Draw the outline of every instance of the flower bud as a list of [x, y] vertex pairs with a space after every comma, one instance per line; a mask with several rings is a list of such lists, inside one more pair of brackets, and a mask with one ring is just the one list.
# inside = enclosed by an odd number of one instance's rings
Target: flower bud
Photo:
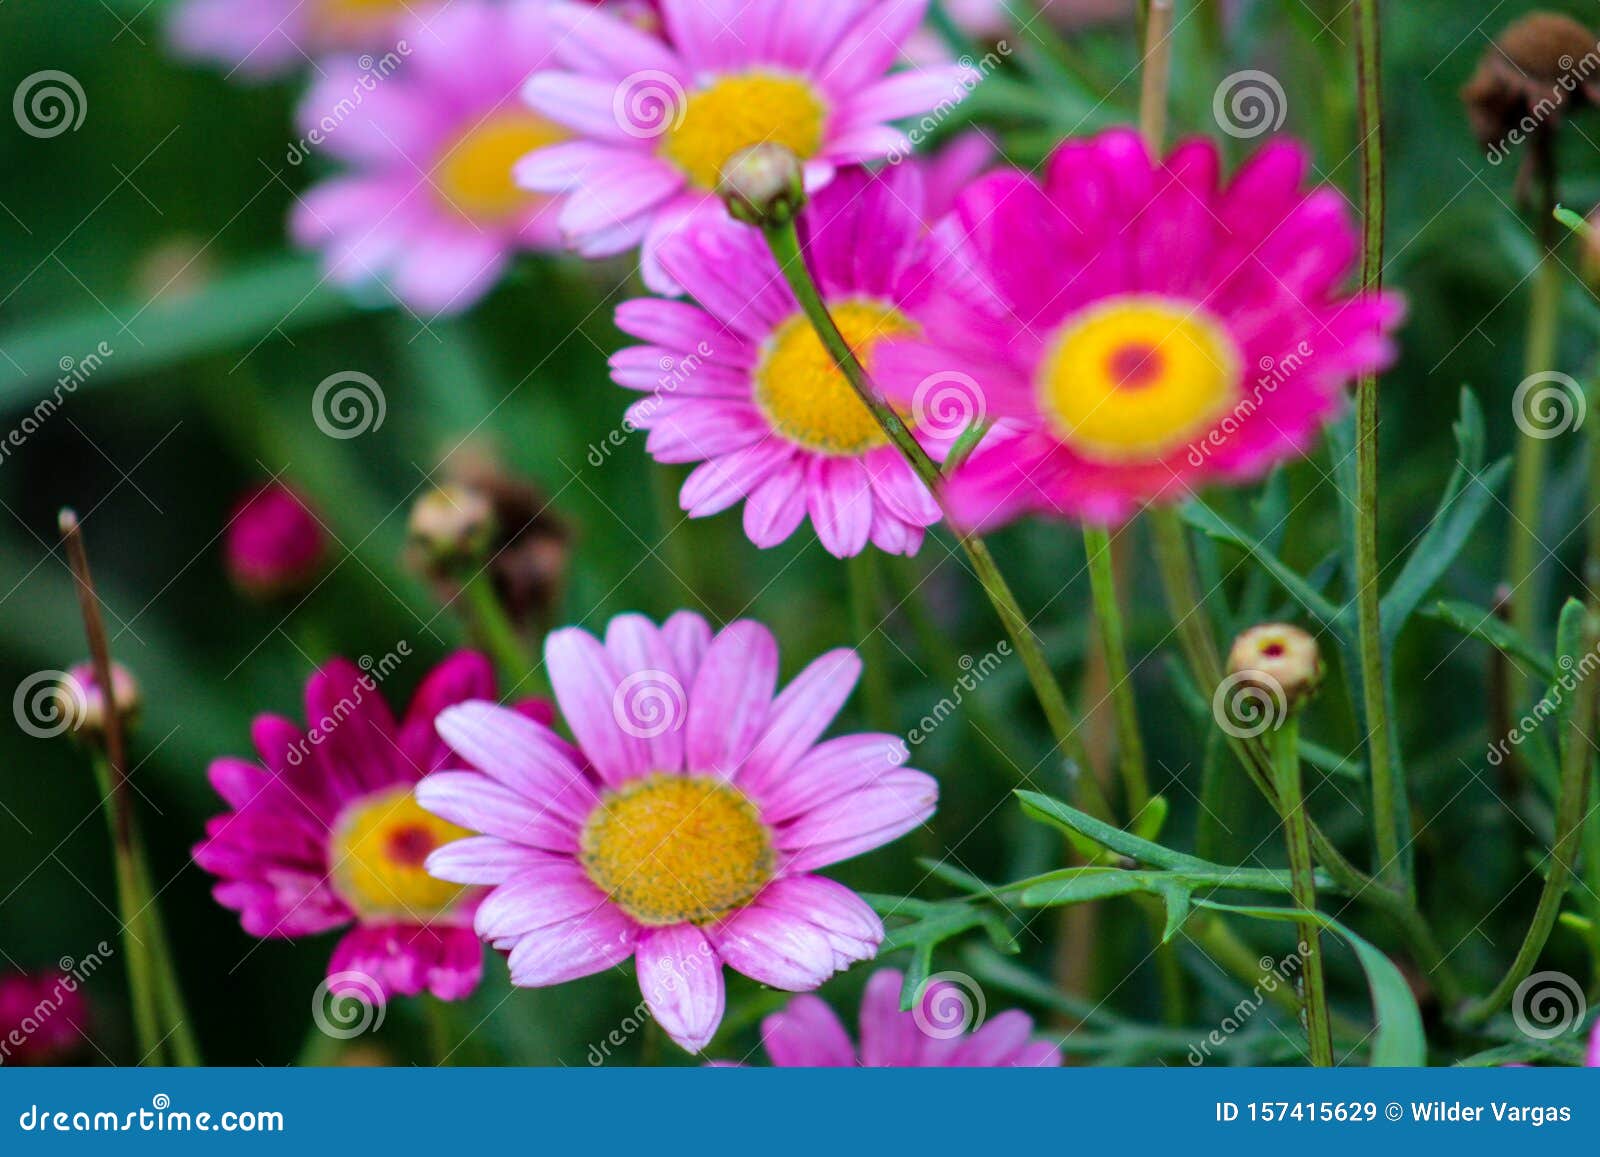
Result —
[[[95, 676], [92, 663], [81, 663], [70, 668], [55, 690], [60, 718], [66, 720], [71, 733], [93, 740], [104, 735], [107, 705], [104, 692]], [[113, 663], [111, 669], [115, 703], [122, 719], [124, 731], [130, 730], [136, 723], [142, 703], [142, 690], [132, 674], [120, 664]]]
[[1595, 34], [1576, 20], [1561, 14], [1540, 11], [1529, 14], [1509, 25], [1485, 52], [1474, 74], [1461, 92], [1473, 130], [1487, 150], [1506, 150], [1526, 137], [1554, 128], [1561, 114], [1571, 108], [1600, 101], [1600, 85], [1593, 79], [1600, 54]]
[[784, 146], [773, 143], [762, 143], [735, 153], [723, 167], [718, 192], [734, 219], [763, 228], [786, 225], [796, 217], [806, 202], [803, 167], [796, 154]]
[[308, 505], [290, 488], [278, 482], [269, 482], [246, 495], [236, 504], [224, 534], [224, 559], [228, 574], [235, 588], [249, 597], [263, 600], [300, 593], [314, 581], [326, 561], [327, 537]]
[[409, 535], [433, 565], [448, 568], [461, 564], [481, 561], [486, 557], [496, 529], [496, 521], [489, 496], [476, 489], [448, 482], [425, 494], [414, 503], [409, 518]]
[[1275, 700], [1279, 698], [1291, 712], [1295, 710], [1316, 693], [1320, 686], [1324, 671], [1318, 644], [1313, 636], [1296, 625], [1275, 623], [1251, 627], [1236, 638], [1228, 656], [1228, 674], [1242, 684], [1258, 687]]

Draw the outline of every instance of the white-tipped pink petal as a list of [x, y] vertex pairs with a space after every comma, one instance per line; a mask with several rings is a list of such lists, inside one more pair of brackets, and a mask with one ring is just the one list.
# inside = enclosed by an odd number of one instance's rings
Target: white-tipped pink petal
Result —
[[691, 1053], [699, 1053], [710, 1042], [722, 1020], [725, 1004], [725, 991], [719, 958], [703, 932], [692, 924], [646, 930], [639, 943], [636, 960], [640, 989], [649, 1010], [670, 1038]]

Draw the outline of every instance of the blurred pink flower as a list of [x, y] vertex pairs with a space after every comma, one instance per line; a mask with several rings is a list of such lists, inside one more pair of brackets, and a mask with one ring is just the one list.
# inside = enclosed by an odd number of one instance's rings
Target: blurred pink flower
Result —
[[439, 0], [180, 0], [170, 19], [167, 36], [174, 50], [182, 56], [222, 64], [247, 77], [258, 78], [291, 71], [329, 52], [371, 50], [378, 54], [396, 49], [400, 26], [412, 15], [426, 16]]
[[0, 977], [0, 1064], [46, 1065], [70, 1060], [87, 1038], [88, 1006], [79, 989], [80, 983], [75, 974], [60, 974], [9, 972]]
[[328, 539], [317, 517], [298, 494], [282, 483], [270, 481], [246, 495], [236, 505], [223, 535], [224, 563], [229, 576], [238, 589], [256, 598], [296, 592], [310, 584], [325, 563]]

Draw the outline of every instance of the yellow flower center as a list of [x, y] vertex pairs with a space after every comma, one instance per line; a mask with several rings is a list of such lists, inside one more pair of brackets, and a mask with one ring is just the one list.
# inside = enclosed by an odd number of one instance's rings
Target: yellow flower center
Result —
[[513, 176], [514, 164], [528, 153], [567, 139], [565, 131], [531, 112], [515, 110], [495, 115], [469, 128], [439, 157], [433, 177], [444, 205], [479, 223], [496, 225], [523, 209], [538, 196], [516, 186]]
[[318, 0], [310, 9], [313, 22], [331, 28], [343, 27], [357, 21], [376, 21], [399, 17], [407, 11], [408, 0]]
[[465, 890], [461, 886], [431, 877], [422, 867], [428, 855], [438, 847], [473, 834], [421, 809], [408, 785], [401, 786], [363, 798], [350, 805], [335, 823], [330, 858], [332, 882], [340, 897], [359, 914], [367, 918], [425, 919], [447, 910]]
[[[882, 429], [841, 372], [803, 313], [797, 313], [777, 328], [767, 342], [755, 374], [755, 401], [773, 428], [792, 441], [815, 452], [836, 456], [854, 456], [888, 443]], [[895, 308], [868, 301], [849, 301], [829, 306], [843, 337], [869, 369], [872, 346], [885, 337], [914, 334], [918, 327]]]
[[690, 94], [662, 145], [662, 153], [699, 188], [715, 190], [726, 162], [744, 149], [766, 142], [785, 146], [803, 162], [817, 155], [823, 143], [827, 109], [811, 84], [797, 78], [754, 72], [724, 77], [708, 87]]
[[581, 861], [591, 880], [641, 925], [660, 927], [687, 922], [706, 924], [750, 901], [773, 878], [774, 854], [770, 834], [750, 801], [734, 787], [714, 777], [657, 774], [605, 795], [582, 829], [580, 843]]
[[1219, 321], [1190, 303], [1157, 297], [1132, 295], [1114, 298], [1068, 319], [1043, 364], [1038, 389], [1042, 406], [1056, 434], [1088, 458], [1115, 463], [1157, 461], [1206, 430], [1235, 402], [1240, 392], [1240, 352]]

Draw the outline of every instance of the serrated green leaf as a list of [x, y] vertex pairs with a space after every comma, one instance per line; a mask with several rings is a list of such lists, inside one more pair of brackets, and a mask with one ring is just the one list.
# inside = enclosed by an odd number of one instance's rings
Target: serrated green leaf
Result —
[[1467, 636], [1486, 643], [1512, 658], [1525, 662], [1535, 668], [1534, 674], [1547, 681], [1554, 679], [1554, 663], [1550, 655], [1541, 650], [1492, 611], [1458, 600], [1441, 600], [1432, 608], [1418, 612], [1421, 617], [1442, 623]]

